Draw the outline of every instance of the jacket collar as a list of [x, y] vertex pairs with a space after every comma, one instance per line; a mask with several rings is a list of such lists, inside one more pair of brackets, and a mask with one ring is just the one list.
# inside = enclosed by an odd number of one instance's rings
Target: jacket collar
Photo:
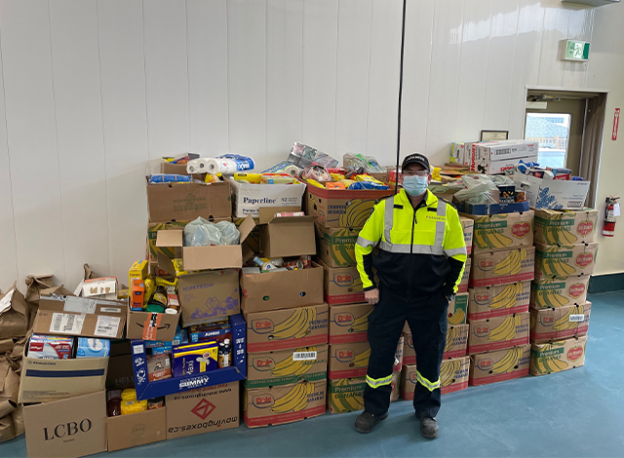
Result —
[[[426, 196], [424, 201], [427, 207], [437, 206], [438, 199], [431, 191], [427, 190], [426, 192]], [[404, 189], [401, 189], [397, 196], [399, 200], [403, 205], [407, 205], [411, 206], [411, 201], [410, 203], [409, 197]]]

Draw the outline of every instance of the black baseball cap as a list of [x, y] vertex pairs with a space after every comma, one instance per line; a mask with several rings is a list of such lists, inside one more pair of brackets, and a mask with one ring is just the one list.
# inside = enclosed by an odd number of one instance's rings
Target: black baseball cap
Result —
[[428, 159], [423, 155], [419, 153], [414, 153], [407, 156], [404, 160], [402, 166], [402, 170], [406, 167], [411, 164], [418, 164], [425, 168], [428, 171], [430, 171], [430, 165]]

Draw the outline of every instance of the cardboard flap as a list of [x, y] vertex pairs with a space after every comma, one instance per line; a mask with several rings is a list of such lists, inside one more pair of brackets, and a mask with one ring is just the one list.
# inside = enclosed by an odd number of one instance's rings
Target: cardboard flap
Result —
[[175, 276], [176, 274], [174, 266], [172, 261], [170, 258], [163, 254], [159, 253], [157, 257], [157, 259], [158, 267], [171, 275]]
[[307, 223], [312, 223], [318, 218], [315, 216], [300, 216], [296, 217], [275, 217], [271, 219], [270, 224], [284, 224]]
[[53, 287], [45, 289], [40, 292], [41, 296], [54, 296], [52, 295], [61, 296], [74, 296], [74, 293], [68, 290], [63, 286], [65, 285], [61, 285], [59, 286]]
[[[256, 224], [252, 216], [248, 215], [239, 227], [240, 237], [240, 244], [242, 244], [253, 230], [255, 228]], [[158, 247], [158, 241], [157, 244]], [[160, 230], [159, 233], [160, 235]]]
[[247, 263], [247, 261], [248, 261], [254, 257], [254, 252], [249, 246], [245, 244], [242, 248], [242, 255], [243, 265]]
[[183, 230], [178, 230], [170, 229], [168, 230], [159, 230], [157, 234], [156, 247], [183, 247]]
[[300, 212], [302, 208], [295, 206], [287, 206], [283, 207], [259, 207], [259, 224], [266, 224], [270, 222], [274, 217], [275, 213], [290, 212]]

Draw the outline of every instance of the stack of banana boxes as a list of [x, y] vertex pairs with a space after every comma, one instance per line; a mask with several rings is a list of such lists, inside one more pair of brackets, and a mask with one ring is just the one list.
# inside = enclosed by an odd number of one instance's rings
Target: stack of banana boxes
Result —
[[531, 352], [530, 371], [532, 375], [544, 375], [578, 367], [584, 364], [591, 303], [586, 300], [589, 280], [594, 268], [596, 252], [598, 244], [595, 239], [598, 210], [584, 209], [576, 211], [535, 210], [535, 247], [536, 251], [535, 274], [530, 300], [531, 328], [530, 333], [532, 348]]

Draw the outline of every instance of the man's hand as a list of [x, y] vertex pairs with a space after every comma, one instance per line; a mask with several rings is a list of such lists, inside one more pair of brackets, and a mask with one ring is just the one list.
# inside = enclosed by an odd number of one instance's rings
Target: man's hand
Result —
[[379, 289], [376, 288], [371, 290], [364, 292], [366, 301], [370, 304], [374, 305], [379, 302]]

